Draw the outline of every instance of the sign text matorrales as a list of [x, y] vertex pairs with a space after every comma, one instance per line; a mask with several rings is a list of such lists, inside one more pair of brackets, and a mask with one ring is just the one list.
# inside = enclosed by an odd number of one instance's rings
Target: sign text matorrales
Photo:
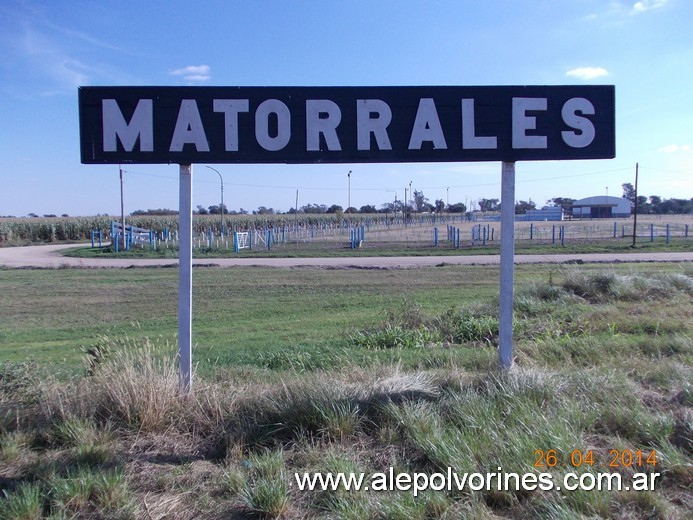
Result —
[[79, 92], [81, 154], [82, 163], [322, 163], [494, 161], [596, 159], [615, 157], [615, 99], [614, 86], [492, 86], [484, 87], [416, 87], [80, 87]]

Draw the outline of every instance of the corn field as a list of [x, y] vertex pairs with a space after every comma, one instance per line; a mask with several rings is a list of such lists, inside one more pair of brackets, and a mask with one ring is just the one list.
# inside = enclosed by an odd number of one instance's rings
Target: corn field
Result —
[[66, 217], [52, 218], [20, 218], [0, 219], [0, 245], [20, 245], [27, 243], [89, 240], [92, 229], [109, 229], [112, 217]]
[[[4, 218], [0, 219], [0, 246], [19, 245], [30, 243], [45, 243], [67, 241], [81, 241], [90, 240], [92, 230], [108, 233], [112, 222], [121, 220], [114, 216], [95, 216], [91, 217]], [[346, 215], [342, 220], [333, 214], [313, 215], [224, 215], [225, 232], [244, 231], [250, 229], [275, 228], [286, 226], [294, 226], [306, 228], [314, 225], [325, 226], [335, 226], [346, 225]], [[167, 216], [126, 216], [126, 225], [149, 229], [157, 233], [176, 230], [178, 225], [178, 215]], [[221, 226], [221, 215], [193, 215], [193, 230], [195, 234], [203, 234], [212, 233], [218, 236]], [[368, 215], [351, 215], [351, 223], [358, 226], [367, 219]]]
[[[220, 215], [193, 215], [193, 232], [199, 246], [228, 248], [235, 231], [250, 231], [257, 236], [265, 236], [272, 229], [272, 243], [341, 244], [349, 240], [349, 228], [364, 228], [368, 242], [382, 245], [432, 246], [436, 227], [441, 241], [450, 240], [446, 235], [454, 226], [459, 241], [473, 244], [499, 241], [500, 222], [486, 220], [467, 221], [463, 215], [415, 215], [405, 222], [401, 216], [378, 214], [354, 214], [350, 216], [330, 214], [224, 215], [224, 233], [220, 233], [222, 224]], [[90, 241], [92, 231], [101, 231], [104, 241], [110, 242], [111, 223], [118, 220], [113, 216], [86, 217], [10, 218], [0, 219], [0, 246], [13, 246], [34, 243], [71, 242]], [[536, 243], [591, 242], [624, 238], [632, 235], [633, 219], [596, 219], [594, 220], [550, 222], [516, 222], [515, 237], [518, 242]], [[639, 216], [637, 234], [641, 241], [652, 241], [667, 237], [688, 239], [693, 216]], [[178, 216], [126, 216], [126, 225], [151, 230], [159, 238], [177, 236]]]

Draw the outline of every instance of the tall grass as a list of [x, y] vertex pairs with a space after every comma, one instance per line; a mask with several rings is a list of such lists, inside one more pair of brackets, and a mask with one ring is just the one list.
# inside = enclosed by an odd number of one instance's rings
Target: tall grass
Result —
[[[0, 518], [68, 517], [119, 518], [177, 517], [230, 518], [243, 515], [267, 518], [577, 518], [685, 518], [690, 497], [692, 348], [689, 323], [682, 331], [670, 326], [659, 332], [623, 328], [622, 323], [641, 302], [663, 307], [673, 321], [690, 317], [690, 283], [686, 277], [627, 275], [626, 279], [606, 271], [589, 274], [568, 272], [557, 281], [537, 283], [518, 292], [518, 362], [512, 370], [501, 373], [450, 363], [430, 369], [404, 369], [396, 363], [359, 365], [351, 352], [382, 353], [349, 340], [331, 366], [290, 366], [229, 369], [229, 377], [210, 382], [196, 377], [194, 393], [180, 393], [173, 346], [161, 341], [103, 337], [83, 376], [66, 382], [43, 376], [18, 385], [22, 370], [5, 369], [0, 383], [0, 405], [7, 412], [0, 424], [4, 496], [0, 503]], [[343, 489], [299, 493], [292, 485], [294, 471], [386, 472], [391, 467], [397, 472], [496, 472], [512, 473], [550, 472], [556, 482], [567, 472], [618, 471], [627, 476], [638, 470], [662, 473], [657, 490], [635, 494], [595, 490], [588, 492], [533, 492], [522, 489], [440, 490], [414, 498], [411, 492], [348, 492]], [[456, 331], [460, 342], [445, 349], [491, 350], [496, 321], [479, 306], [430, 317], [421, 312], [388, 312], [380, 329], [425, 330], [441, 339]], [[609, 453], [612, 449], [657, 451], [657, 467], [609, 469]], [[594, 452], [595, 466], [574, 468], [567, 457], [575, 449]], [[536, 468], [536, 449], [557, 451], [557, 466]], [[601, 313], [616, 321], [612, 328], [591, 324]], [[631, 297], [635, 286], [641, 297]], [[580, 322], [579, 331], [568, 326]]]
[[44, 505], [41, 486], [34, 484], [22, 483], [12, 494], [3, 489], [4, 499], [0, 501], [0, 517], [9, 519], [20, 520], [39, 520], [43, 518], [43, 513]]
[[226, 387], [222, 396], [218, 387], [207, 387], [203, 382], [195, 398], [180, 392], [180, 383], [174, 347], [165, 342], [148, 339], [136, 341], [127, 339], [113, 340], [109, 349], [111, 354], [95, 366], [88, 363], [87, 377], [81, 378], [68, 385], [60, 385], [50, 382], [42, 387], [41, 411], [49, 420], [60, 421], [64, 425], [75, 418], [81, 420], [95, 421], [102, 427], [126, 428], [144, 433], [161, 433], [172, 429], [183, 432], [196, 431], [208, 431], [219, 423], [223, 414], [233, 407], [237, 397], [235, 389]]
[[[174, 461], [177, 453], [198, 453], [213, 460], [235, 461], [225, 474], [232, 476], [213, 484], [237, 499], [241, 509], [266, 518], [300, 517], [305, 507], [342, 517], [370, 517], [385, 510], [391, 518], [437, 518], [468, 507], [469, 511], [515, 511], [510, 518], [551, 517], [548, 511], [564, 510], [564, 514], [610, 517], [613, 504], [606, 492], [572, 493], [565, 502], [544, 498], [536, 500], [522, 491], [480, 490], [483, 507], [465, 493], [430, 493], [414, 501], [407, 493], [350, 495], [342, 492], [297, 496], [290, 491], [291, 471], [349, 468], [349, 464], [308, 461], [303, 454], [326, 449], [355, 449], [361, 470], [370, 473], [394, 466], [400, 471], [433, 473], [451, 467], [457, 472], [486, 472], [501, 467], [505, 472], [532, 473], [535, 449], [554, 449], [564, 455], [576, 448], [597, 450], [600, 465], [605, 465], [608, 447], [652, 448], [663, 454], [658, 470], [668, 475], [667, 486], [680, 489], [687, 477], [681, 470], [690, 456], [673, 444], [677, 439], [672, 412], [649, 409], [640, 402], [640, 387], [621, 375], [596, 372], [586, 374], [519, 368], [505, 375], [483, 374], [474, 375], [449, 371], [403, 373], [395, 369], [288, 375], [281, 384], [259, 382], [238, 398], [233, 388], [218, 386], [210, 396], [208, 386], [187, 397], [166, 386], [171, 376], [166, 367], [147, 365], [142, 358], [153, 354], [143, 349], [140, 355], [118, 360], [121, 371], [144, 385], [143, 373], [151, 386], [171, 394], [153, 407], [141, 409], [141, 394], [132, 392], [132, 384], [105, 367], [112, 387], [123, 387], [104, 394], [99, 371], [77, 386], [83, 390], [68, 404], [66, 394], [47, 396], [41, 421], [52, 424], [52, 449], [83, 445], [103, 426], [103, 400], [117, 395], [120, 401], [108, 418], [119, 426], [120, 445], [110, 445], [111, 457], [54, 474], [40, 488], [20, 487], [9, 493], [6, 507], [22, 512], [37, 507], [74, 514], [132, 507], [135, 489], [117, 476], [109, 476], [108, 461], [126, 461], [134, 439], [160, 434], [176, 441], [168, 446]], [[128, 420], [122, 409], [139, 410], [138, 420]], [[563, 458], [559, 467], [550, 470], [558, 477], [568, 469]], [[182, 494], [174, 510], [192, 507]], [[654, 506], [658, 512], [673, 510], [669, 502]], [[98, 487], [99, 478], [109, 481], [108, 494]], [[209, 418], [210, 407], [218, 411], [220, 421]], [[204, 500], [215, 497], [212, 486]]]

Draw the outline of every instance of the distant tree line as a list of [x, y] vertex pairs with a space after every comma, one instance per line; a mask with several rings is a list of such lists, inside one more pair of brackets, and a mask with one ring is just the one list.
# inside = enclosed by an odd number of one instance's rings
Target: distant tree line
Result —
[[[655, 214], [659, 215], [668, 214], [689, 214], [693, 213], [693, 198], [689, 199], [679, 199], [675, 198], [665, 199], [659, 196], [654, 195], [648, 196], [637, 195], [637, 214]], [[636, 204], [635, 189], [631, 183], [622, 183], [623, 197], [632, 202], [634, 209]]]
[[[337, 204], [328, 205], [312, 203], [289, 209], [286, 214], [333, 214], [338, 217], [348, 214], [403, 213], [446, 213], [463, 214], [469, 211], [465, 203], [459, 202], [447, 205], [441, 198], [431, 203], [421, 190], [413, 190], [411, 201], [397, 201], [382, 203], [379, 208], [371, 204], [346, 209]], [[693, 214], [693, 199], [664, 199], [658, 196], [638, 196], [637, 214]], [[222, 213], [230, 215], [272, 215], [283, 213], [270, 207], [260, 206], [251, 212], [242, 208], [238, 211], [229, 209], [224, 205], [212, 205], [205, 208], [199, 204], [193, 213], [201, 215], [218, 215]], [[481, 212], [498, 212], [502, 209], [499, 198], [482, 198], [475, 202]], [[568, 197], [555, 197], [548, 200], [546, 204], [553, 207], [562, 207], [569, 216], [576, 199]], [[176, 215], [178, 211], [167, 209], [134, 210], [130, 215], [137, 216], [160, 215]], [[524, 214], [531, 210], [537, 209], [536, 203], [531, 198], [527, 201], [522, 200], [515, 202], [515, 214]], [[631, 183], [623, 183], [623, 198], [630, 200], [635, 207], [635, 190]]]
[[134, 211], [129, 215], [134, 216], [157, 216], [178, 215], [178, 210], [162, 209], [149, 209], [147, 210], [138, 210]]

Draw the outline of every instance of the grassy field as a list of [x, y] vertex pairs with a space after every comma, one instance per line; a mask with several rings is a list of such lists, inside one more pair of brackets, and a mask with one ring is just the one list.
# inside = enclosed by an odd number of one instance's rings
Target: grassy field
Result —
[[[475, 267], [463, 270], [448, 266], [429, 270], [340, 270], [249, 268], [228, 269], [196, 268], [194, 276], [193, 307], [193, 340], [201, 370], [206, 371], [215, 363], [225, 367], [230, 363], [254, 363], [257, 355], [267, 355], [277, 350], [302, 346], [317, 348], [337, 343], [354, 330], [371, 327], [383, 320], [387, 311], [409, 306], [431, 313], [442, 312], [451, 307], [490, 300], [497, 291], [497, 268]], [[119, 273], [108, 270], [59, 270], [0, 270], [0, 283], [4, 295], [0, 307], [0, 359], [18, 361], [29, 357], [41, 363], [51, 363], [60, 371], [78, 370], [82, 348], [97, 343], [101, 337], [157, 338], [173, 343], [177, 329], [177, 269], [131, 269]]]
[[[352, 518], [357, 519], [522, 518], [687, 518], [693, 502], [692, 436], [693, 270], [689, 264], [516, 266], [515, 369], [503, 375], [496, 371], [498, 267], [454, 266], [407, 270], [231, 269], [196, 268], [194, 278], [194, 359], [198, 364], [193, 395], [179, 395], [175, 358], [177, 270], [171, 269], [84, 270], [0, 270], [0, 461], [0, 518]], [[578, 473], [659, 474], [655, 491], [482, 489], [426, 491], [415, 500], [411, 491], [298, 491], [293, 473], [308, 471], [442, 473], [449, 467], [456, 472], [547, 472], [557, 481], [570, 470]], [[570, 455], [578, 453], [593, 462], [572, 466]], [[638, 452], [646, 455], [637, 466], [627, 457]]]
[[[270, 250], [262, 249], [249, 250], [245, 249], [237, 253], [226, 249], [210, 248], [195, 248], [193, 252], [194, 258], [222, 258], [227, 257], [250, 258], [286, 258], [400, 256], [437, 256], [498, 255], [500, 251], [500, 241], [495, 241], [483, 245], [467, 246], [457, 249], [445, 242], [436, 247], [419, 243], [380, 243], [368, 242], [353, 250], [343, 244], [338, 246], [321, 242], [302, 244], [285, 244]], [[693, 250], [693, 237], [689, 238], [679, 238], [667, 244], [661, 240], [656, 242], [639, 241], [634, 248], [631, 241], [626, 239], [589, 241], [575, 241], [564, 245], [545, 243], [516, 242], [515, 254], [575, 254], [608, 253], [669, 252], [688, 252]], [[63, 251], [63, 256], [82, 258], [139, 258], [178, 259], [178, 248], [134, 248], [129, 251], [116, 252], [109, 246], [91, 248], [83, 245]]]

